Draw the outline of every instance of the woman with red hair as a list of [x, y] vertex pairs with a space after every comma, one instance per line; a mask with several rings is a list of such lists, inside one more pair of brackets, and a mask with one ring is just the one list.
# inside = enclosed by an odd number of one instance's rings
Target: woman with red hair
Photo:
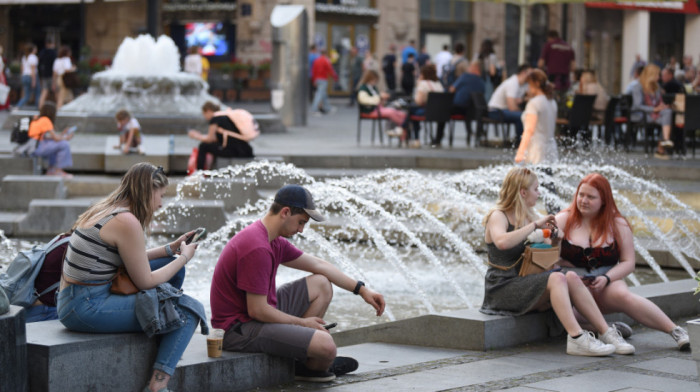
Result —
[[621, 215], [614, 201], [610, 184], [605, 177], [597, 173], [591, 173], [583, 178], [577, 188], [571, 206], [556, 215], [557, 226], [563, 234], [560, 264], [564, 267], [575, 267], [578, 271], [586, 274], [583, 278], [603, 314], [618, 312], [623, 312], [641, 324], [670, 334], [677, 343], [680, 350], [688, 350], [690, 346], [688, 334], [682, 327], [678, 326], [656, 305], [647, 299], [630, 292], [623, 279], [635, 269], [635, 255], [632, 230], [628, 221]]

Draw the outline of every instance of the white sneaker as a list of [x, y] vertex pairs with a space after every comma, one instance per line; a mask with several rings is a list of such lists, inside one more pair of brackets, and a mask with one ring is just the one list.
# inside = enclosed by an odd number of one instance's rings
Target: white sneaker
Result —
[[599, 336], [599, 340], [605, 343], [615, 346], [615, 353], [618, 354], [625, 354], [623, 355], [632, 354], [635, 352], [635, 347], [625, 341], [620, 332], [613, 326], [607, 329], [605, 333]]
[[567, 337], [567, 347], [566, 351], [569, 355], [592, 356], [605, 356], [613, 354], [616, 350], [615, 346], [610, 344], [606, 344], [595, 338], [594, 334], [592, 332], [584, 330], [582, 334], [579, 338], [575, 339], [569, 335]]
[[690, 345], [689, 336], [686, 330], [679, 326], [676, 326], [670, 333], [673, 339], [677, 342], [678, 346], [681, 351], [687, 351], [690, 349]]
[[403, 134], [403, 130], [401, 127], [397, 126], [395, 128], [387, 129], [385, 133], [389, 136], [392, 137], [398, 137], [402, 135]]

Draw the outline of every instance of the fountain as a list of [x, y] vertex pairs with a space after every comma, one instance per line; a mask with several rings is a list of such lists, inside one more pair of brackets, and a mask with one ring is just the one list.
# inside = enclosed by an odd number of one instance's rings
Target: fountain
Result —
[[138, 117], [144, 115], [186, 115], [200, 117], [202, 104], [207, 101], [220, 102], [215, 98], [207, 93], [208, 84], [197, 75], [180, 71], [180, 52], [170, 37], [163, 35], [156, 40], [151, 35], [141, 35], [136, 38], [126, 37], [119, 47], [113, 60], [111, 68], [93, 75], [87, 92], [62, 108], [63, 114], [78, 113], [115, 113], [121, 109], [126, 109]]
[[[483, 277], [486, 270], [482, 219], [494, 204], [503, 178], [512, 165], [502, 165], [450, 173], [419, 173], [415, 171], [390, 169], [350, 178], [318, 180], [291, 164], [257, 161], [188, 177], [178, 185], [177, 196], [158, 212], [155, 220], [160, 227], [180, 227], [175, 217], [195, 213], [191, 197], [193, 189], [210, 185], [221, 186], [214, 194], [217, 199], [231, 198], [229, 183], [254, 188], [262, 197], [230, 207], [226, 215], [226, 224], [210, 233], [200, 246], [196, 258], [189, 265], [184, 289], [208, 306], [210, 281], [219, 254], [228, 240], [234, 233], [263, 216], [277, 187], [284, 182], [304, 183], [314, 195], [317, 206], [329, 218], [327, 222], [312, 224], [291, 240], [300, 248], [333, 262], [350, 275], [358, 278], [385, 295], [389, 306], [385, 315], [378, 319], [367, 309], [367, 305], [342, 290], [337, 290], [327, 318], [338, 323], [344, 329], [432, 313], [479, 307], [483, 296]], [[562, 208], [568, 206], [578, 181], [587, 173], [595, 170], [610, 179], [618, 206], [633, 225], [637, 258], [649, 266], [629, 276], [628, 284], [635, 286], [652, 282], [665, 282], [694, 275], [700, 258], [700, 242], [697, 235], [700, 218], [694, 210], [658, 184], [632, 175], [616, 167], [587, 161], [579, 164], [559, 164], [551, 166], [558, 193], [554, 194], [541, 186], [542, 200], [536, 209], [543, 214], [545, 200]], [[660, 250], [673, 257], [683, 269], [662, 269], [655, 257]], [[303, 272], [281, 268], [278, 277], [279, 284], [303, 276]], [[0, 236], [0, 259], [4, 264], [12, 247]], [[535, 168], [542, 183], [552, 179], [540, 168]], [[163, 244], [163, 237], [151, 236], [149, 245]], [[18, 247], [31, 246], [27, 241]]]
[[[114, 114], [121, 109], [127, 109], [138, 119], [146, 134], [184, 134], [188, 129], [201, 127], [204, 123], [201, 113], [201, 107], [207, 101], [222, 103], [208, 92], [209, 85], [198, 76], [180, 71], [180, 52], [170, 37], [163, 35], [156, 39], [149, 35], [141, 35], [136, 38], [126, 37], [115, 54], [111, 69], [94, 74], [90, 81], [88, 91], [62, 107], [57, 116], [56, 125], [59, 129], [71, 125], [77, 125], [80, 133], [114, 133]], [[276, 114], [254, 114], [260, 125], [261, 132], [282, 132], [286, 130]], [[3, 126], [8, 130], [19, 118], [35, 114], [36, 111], [13, 111]]]

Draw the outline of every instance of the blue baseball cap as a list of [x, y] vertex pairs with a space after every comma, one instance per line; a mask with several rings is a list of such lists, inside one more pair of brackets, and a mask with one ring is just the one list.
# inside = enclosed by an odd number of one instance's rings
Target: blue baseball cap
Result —
[[320, 222], [324, 221], [326, 218], [318, 212], [316, 211], [314, 202], [311, 193], [305, 188], [299, 185], [293, 184], [283, 186], [276, 194], [274, 201], [285, 206], [301, 208], [314, 220]]

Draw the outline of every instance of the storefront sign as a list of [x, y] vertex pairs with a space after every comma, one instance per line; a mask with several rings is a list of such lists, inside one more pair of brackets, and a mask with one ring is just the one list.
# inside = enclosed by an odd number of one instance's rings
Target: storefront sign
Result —
[[349, 15], [368, 16], [378, 17], [380, 14], [379, 10], [374, 8], [344, 5], [327, 4], [321, 3], [316, 3], [315, 8], [316, 12], [325, 13], [333, 13]]
[[699, 14], [700, 10], [696, 0], [688, 0], [687, 2], [679, 1], [631, 2], [627, 1], [623, 2], [585, 2], [586, 7], [593, 8], [615, 9], [622, 10], [641, 10], [653, 12], [665, 12], [674, 13], [695, 14]]

